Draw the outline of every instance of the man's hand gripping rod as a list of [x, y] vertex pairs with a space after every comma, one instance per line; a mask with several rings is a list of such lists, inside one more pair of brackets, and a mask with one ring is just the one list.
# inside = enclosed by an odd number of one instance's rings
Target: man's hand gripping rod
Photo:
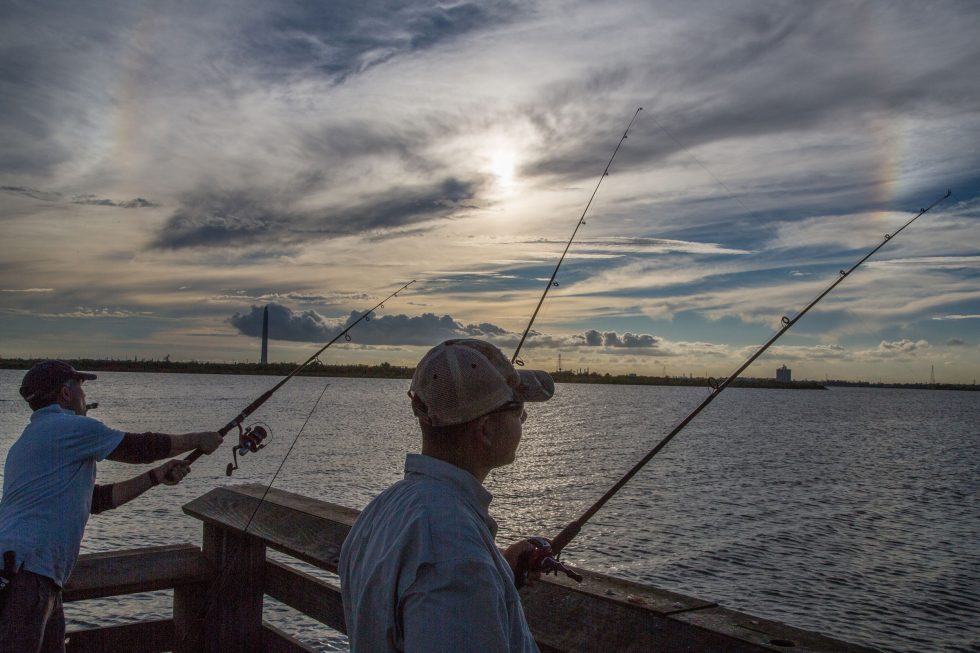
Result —
[[576, 520], [570, 523], [550, 541], [544, 538], [530, 538], [537, 550], [527, 556], [527, 565], [519, 564], [515, 573], [515, 583], [519, 589], [525, 584], [529, 572], [553, 572], [562, 571], [581, 583], [581, 578], [557, 560], [562, 551], [578, 534], [587, 521], [595, 514], [637, 473], [748, 367], [825, 296], [895, 236], [952, 194], [950, 189], [943, 196], [924, 208], [892, 234], [886, 234], [879, 244], [847, 270], [841, 270], [837, 278], [793, 318], [783, 317], [781, 328], [726, 379], [718, 382], [711, 378], [712, 392], [664, 438]]
[[[340, 332], [331, 340], [274, 386], [256, 399], [243, 410], [233, 419], [217, 431], [223, 438], [228, 432], [237, 427], [242, 433], [242, 423], [274, 394], [280, 388], [319, 357], [324, 351], [341, 338], [345, 337], [349, 341], [351, 337], [347, 334], [351, 329], [363, 320], [369, 320], [371, 314], [408, 287], [417, 281], [413, 280], [404, 285], [366, 312]], [[195, 450], [183, 459], [191, 464], [205, 453], [200, 450]]]

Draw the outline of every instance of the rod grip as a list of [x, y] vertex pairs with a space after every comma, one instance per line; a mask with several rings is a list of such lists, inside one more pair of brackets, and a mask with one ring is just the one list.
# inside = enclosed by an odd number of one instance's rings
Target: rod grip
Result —
[[[201, 457], [204, 453], [201, 449], [196, 449], [183, 459], [188, 463], [192, 463]], [[227, 435], [227, 433], [239, 423], [239, 418], [237, 418], [217, 431], [223, 437]]]
[[568, 524], [556, 537], [551, 540], [551, 544], [554, 555], [558, 555], [573, 538], [581, 531], [582, 525], [579, 521], [575, 521]]

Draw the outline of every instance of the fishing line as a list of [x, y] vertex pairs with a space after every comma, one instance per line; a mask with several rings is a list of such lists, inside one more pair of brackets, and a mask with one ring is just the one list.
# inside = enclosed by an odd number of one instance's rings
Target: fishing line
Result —
[[609, 175], [609, 169], [613, 162], [623, 143], [627, 139], [629, 131], [638, 114], [642, 110], [642, 106], [636, 109], [621, 138], [618, 142], [582, 213], [547, 284], [523, 334], [512, 356], [511, 363], [522, 367], [524, 363], [518, 356], [525, 340], [529, 333], [541, 307], [551, 288], [559, 285], [555, 280], [562, 263], [580, 227], [585, 224], [585, 217], [595, 197], [604, 178]]
[[660, 129], [692, 160], [700, 167], [730, 195], [748, 214], [755, 213], [744, 204], [737, 194], [736, 194], [700, 160], [695, 156], [691, 150], [684, 146], [684, 144], [656, 118], [656, 113], [654, 112], [651, 117], [656, 125]]
[[[234, 557], [230, 557], [217, 576], [218, 579], [209, 593], [208, 603], [201, 615], [182, 637], [179, 644], [183, 644], [192, 635], [196, 636], [200, 631], [208, 616], [217, 604], [217, 600], [225, 585], [228, 569], [242, 557], [242, 553], [238, 552]], [[330, 385], [329, 381], [324, 386], [312, 408], [309, 412], [287, 451], [247, 521], [242, 534], [247, 535], [251, 524], [266, 498], [291, 453]]]

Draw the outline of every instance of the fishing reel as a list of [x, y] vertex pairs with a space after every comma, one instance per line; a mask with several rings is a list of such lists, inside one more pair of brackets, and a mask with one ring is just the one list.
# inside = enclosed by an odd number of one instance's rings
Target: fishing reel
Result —
[[234, 471], [238, 469], [237, 457], [246, 455], [250, 452], [255, 453], [267, 446], [266, 440], [271, 436], [271, 428], [267, 425], [259, 424], [255, 424], [243, 429], [241, 423], [238, 424], [239, 434], [238, 444], [232, 449], [233, 457], [233, 463], [229, 463], [226, 468], [226, 476], [231, 476]]
[[534, 551], [522, 556], [515, 571], [515, 585], [519, 590], [526, 584], [529, 573], [534, 572], [546, 574], [552, 573], [556, 575], [560, 572], [565, 574], [577, 582], [583, 582], [583, 577], [560, 561], [554, 552], [550, 540], [538, 536], [527, 539], [535, 547]]

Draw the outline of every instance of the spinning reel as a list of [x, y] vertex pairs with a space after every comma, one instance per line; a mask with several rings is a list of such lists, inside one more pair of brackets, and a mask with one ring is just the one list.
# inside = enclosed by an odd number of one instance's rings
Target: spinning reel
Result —
[[232, 449], [233, 457], [233, 463], [229, 463], [226, 468], [226, 476], [231, 476], [234, 471], [238, 469], [237, 456], [245, 456], [248, 452], [256, 453], [267, 445], [266, 441], [271, 435], [271, 429], [268, 425], [256, 424], [243, 429], [240, 422], [238, 425], [239, 433], [238, 445]]

